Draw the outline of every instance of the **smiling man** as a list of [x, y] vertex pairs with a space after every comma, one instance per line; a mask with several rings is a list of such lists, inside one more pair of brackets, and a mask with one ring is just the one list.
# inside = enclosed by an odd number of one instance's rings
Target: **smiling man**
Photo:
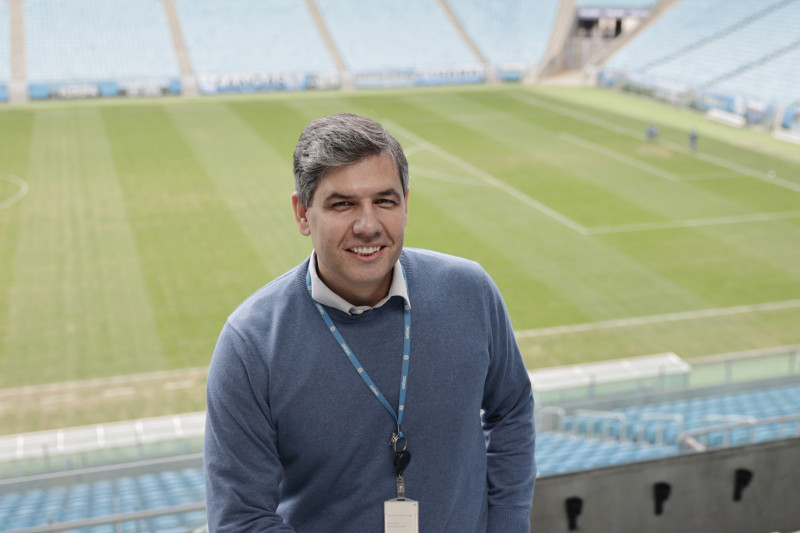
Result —
[[295, 221], [301, 234], [312, 237], [313, 251], [305, 262], [258, 290], [230, 315], [220, 335], [209, 372], [205, 459], [209, 530], [215, 532], [380, 533], [528, 533], [535, 476], [533, 406], [530, 384], [501, 295], [490, 277], [477, 263], [435, 252], [403, 247], [404, 230], [408, 220], [408, 163], [399, 143], [377, 122], [355, 115], [342, 113], [310, 122], [302, 134], [294, 152], [295, 193], [291, 196]]

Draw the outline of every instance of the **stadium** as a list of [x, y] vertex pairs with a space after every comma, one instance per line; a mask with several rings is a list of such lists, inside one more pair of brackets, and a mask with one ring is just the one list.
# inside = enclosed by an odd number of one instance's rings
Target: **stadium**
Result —
[[204, 530], [206, 522], [202, 450], [207, 367], [224, 319], [246, 296], [307, 258], [312, 244], [298, 233], [291, 217], [292, 151], [306, 122], [326, 114], [351, 111], [379, 120], [402, 144], [410, 162], [411, 188], [406, 245], [433, 249], [476, 260], [492, 275], [505, 299], [532, 383], [536, 407], [538, 477], [531, 515], [532, 531], [761, 533], [800, 532], [800, 235], [800, 0], [408, 0], [404, 2], [339, 0], [0, 0], [0, 532], [187, 532]]

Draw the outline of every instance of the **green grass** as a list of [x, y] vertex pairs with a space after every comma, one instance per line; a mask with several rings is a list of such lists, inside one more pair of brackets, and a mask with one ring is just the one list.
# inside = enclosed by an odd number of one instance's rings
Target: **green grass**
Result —
[[[310, 120], [329, 113], [351, 111], [381, 119], [408, 151], [412, 177], [406, 245], [432, 248], [478, 260], [492, 275], [504, 294], [529, 368], [673, 351], [684, 357], [800, 343], [800, 281], [800, 149], [759, 132], [734, 130], [665, 106], [601, 90], [507, 87], [260, 95], [251, 97], [37, 104], [0, 110], [0, 206], [20, 189], [3, 175], [19, 176], [29, 186], [26, 196], [0, 209], [0, 388], [4, 388], [206, 365], [225, 317], [243, 298], [308, 255], [312, 243], [298, 233], [291, 214], [291, 153], [302, 128]], [[724, 309], [790, 301], [786, 306], [726, 314]], [[701, 136], [697, 155], [688, 151], [687, 131], [694, 126]], [[643, 139], [647, 124], [658, 124], [662, 132], [656, 144]], [[721, 309], [696, 318], [668, 320], [663, 315]], [[637, 317], [654, 317], [643, 323], [605, 323]], [[553, 332], [548, 327], [600, 323]]]

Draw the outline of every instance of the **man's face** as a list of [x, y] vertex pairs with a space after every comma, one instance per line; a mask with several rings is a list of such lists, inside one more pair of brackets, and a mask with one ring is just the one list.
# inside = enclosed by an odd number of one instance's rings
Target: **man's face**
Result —
[[355, 305], [374, 305], [387, 294], [391, 283], [392, 269], [401, 252], [408, 213], [406, 196], [403, 192], [398, 170], [392, 158], [386, 154], [369, 156], [356, 163], [330, 170], [319, 180], [311, 202], [311, 207], [303, 206], [295, 193], [292, 198], [296, 221], [301, 234], [311, 237], [316, 254], [318, 273], [327, 286], [344, 299]]

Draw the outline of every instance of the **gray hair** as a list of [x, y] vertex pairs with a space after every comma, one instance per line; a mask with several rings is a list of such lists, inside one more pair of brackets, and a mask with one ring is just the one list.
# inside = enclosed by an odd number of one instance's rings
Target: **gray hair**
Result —
[[294, 151], [293, 164], [295, 187], [301, 205], [309, 206], [320, 178], [329, 170], [356, 163], [369, 156], [387, 154], [391, 156], [396, 165], [404, 194], [408, 191], [409, 177], [408, 162], [399, 142], [378, 123], [371, 119], [350, 113], [345, 113], [320, 118], [309, 123], [302, 133]]

